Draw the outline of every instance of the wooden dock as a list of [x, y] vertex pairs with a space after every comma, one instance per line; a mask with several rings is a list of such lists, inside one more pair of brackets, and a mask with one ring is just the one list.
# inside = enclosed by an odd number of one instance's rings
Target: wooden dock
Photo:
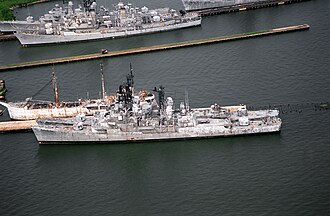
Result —
[[295, 3], [307, 1], [311, 1], [309, 0], [267, 0], [259, 2], [254, 2], [239, 4], [228, 6], [214, 7], [204, 8], [198, 9], [188, 10], [188, 12], [192, 12], [193, 11], [198, 13], [202, 16], [207, 16], [220, 14], [227, 13], [237, 12], [262, 8], [269, 7], [271, 7], [283, 5]]
[[26, 130], [31, 130], [32, 126], [37, 125], [36, 121], [35, 120], [31, 120], [29, 121], [12, 121], [0, 122], [0, 132], [12, 132]]
[[311, 27], [307, 24], [300, 25], [290, 26], [267, 30], [238, 34], [213, 38], [197, 40], [167, 44], [136, 48], [124, 50], [114, 51], [109, 52], [105, 54], [99, 53], [84, 55], [69, 57], [59, 58], [44, 60], [28, 62], [19, 63], [2, 66], [0, 66], [0, 71], [5, 71], [32, 67], [48, 65], [65, 63], [105, 58], [127, 55], [150, 52], [160, 51], [164, 50], [173, 49], [203, 45], [215, 43], [219, 43], [224, 42], [250, 38], [268, 36], [278, 34], [291, 32], [295, 31], [306, 30]]
[[12, 40], [16, 40], [16, 36], [13, 34], [0, 34], [0, 41]]

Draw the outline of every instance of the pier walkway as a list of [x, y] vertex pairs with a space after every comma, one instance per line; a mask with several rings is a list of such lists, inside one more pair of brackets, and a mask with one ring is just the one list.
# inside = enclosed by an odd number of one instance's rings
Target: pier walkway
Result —
[[31, 130], [31, 127], [37, 125], [36, 121], [35, 120], [31, 120], [29, 121], [10, 121], [0, 122], [0, 132], [12, 132], [26, 130]]
[[186, 11], [190, 12], [193, 11], [198, 13], [202, 16], [207, 16], [220, 14], [225, 13], [237, 12], [241, 11], [257, 9], [261, 8], [278, 6], [283, 5], [301, 2], [307, 1], [311, 1], [309, 0], [263, 0], [265, 1], [253, 2], [245, 3], [232, 5], [228, 6], [222, 6], [218, 7], [216, 2], [207, 2], [208, 5], [204, 8], [204, 2], [201, 2], [199, 6], [197, 2], [194, 6], [186, 8]]
[[190, 41], [167, 44], [136, 48], [128, 49], [126, 50], [112, 51], [105, 54], [99, 53], [84, 55], [69, 57], [58, 58], [45, 60], [36, 61], [19, 63], [2, 66], [0, 66], [0, 71], [5, 71], [32, 67], [48, 65], [65, 63], [105, 58], [142, 53], [158, 51], [172, 49], [203, 45], [230, 41], [258, 37], [284, 33], [302, 30], [306, 30], [311, 27], [307, 24], [303, 24], [301, 25], [289, 26], [267, 30], [238, 34], [213, 38], [196, 40]]

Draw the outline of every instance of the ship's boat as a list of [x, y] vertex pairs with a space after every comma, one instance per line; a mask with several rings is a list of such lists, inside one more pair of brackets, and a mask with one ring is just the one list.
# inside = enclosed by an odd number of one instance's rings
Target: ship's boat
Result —
[[39, 119], [36, 126], [32, 127], [34, 133], [40, 144], [64, 144], [69, 143], [73, 144], [92, 143], [108, 143], [161, 140], [192, 139], [214, 137], [221, 137], [256, 134], [280, 132], [282, 122], [279, 116], [279, 110], [247, 110], [246, 105], [228, 106], [222, 106], [217, 104], [204, 108], [190, 108], [187, 97], [184, 102], [180, 103], [179, 109], [174, 109], [174, 100], [170, 97], [165, 98], [165, 92], [164, 87], [155, 88], [151, 94], [146, 91], [141, 91], [135, 95], [133, 76], [132, 72], [127, 77], [126, 83], [120, 86], [117, 92], [115, 102], [106, 110], [97, 112], [92, 116], [78, 116], [74, 118], [62, 119], [55, 118]]
[[201, 17], [196, 13], [186, 13], [182, 11], [177, 12], [176, 10], [167, 8], [150, 9], [144, 6], [143, 8], [135, 7], [129, 3], [126, 5], [120, 2], [116, 5], [114, 10], [110, 11], [102, 6], [98, 8], [95, 1], [84, 8], [73, 9], [73, 4], [69, 2], [67, 9], [65, 12], [60, 8], [55, 9], [56, 13], [48, 14], [41, 18], [37, 28], [16, 28], [15, 35], [24, 46], [33, 45], [57, 43], [62, 43], [101, 39], [105, 39], [138, 35], [172, 30], [201, 25]]

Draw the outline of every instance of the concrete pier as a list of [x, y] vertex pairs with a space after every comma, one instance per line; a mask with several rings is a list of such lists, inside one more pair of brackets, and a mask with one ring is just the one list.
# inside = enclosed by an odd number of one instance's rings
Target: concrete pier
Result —
[[197, 9], [187, 10], [188, 12], [193, 11], [198, 13], [202, 16], [207, 16], [220, 14], [225, 13], [237, 12], [242, 11], [257, 9], [261, 8], [278, 6], [283, 5], [301, 2], [307, 1], [311, 1], [309, 0], [264, 0], [266, 1], [257, 2], [253, 2], [228, 6], [217, 7], [213, 7]]
[[264, 30], [233, 35], [229, 36], [225, 36], [213, 38], [196, 40], [190, 41], [167, 44], [136, 48], [124, 50], [114, 51], [109, 52], [105, 54], [99, 53], [77, 56], [60, 58], [44, 60], [20, 63], [0, 66], [0, 71], [5, 71], [17, 69], [21, 69], [31, 67], [41, 66], [48, 65], [65, 63], [81, 61], [105, 58], [142, 53], [159, 51], [171, 49], [190, 47], [194, 46], [211, 44], [243, 39], [266, 36], [303, 30], [307, 30], [311, 27], [307, 24], [300, 25], [290, 26], [272, 29], [268, 30]]
[[32, 120], [28, 121], [12, 121], [0, 122], [0, 132], [12, 132], [26, 130], [31, 130], [31, 127], [37, 124], [35, 120]]

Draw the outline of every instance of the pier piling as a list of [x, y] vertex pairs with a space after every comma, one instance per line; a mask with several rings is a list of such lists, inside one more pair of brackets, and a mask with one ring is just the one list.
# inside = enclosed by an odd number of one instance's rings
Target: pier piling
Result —
[[16, 36], [13, 34], [0, 34], [0, 41], [12, 40], [16, 40]]
[[295, 3], [307, 1], [311, 1], [309, 0], [265, 0], [263, 1], [254, 1], [246, 3], [229, 5], [223, 6], [217, 6], [217, 2], [213, 2], [213, 6], [212, 8], [212, 3], [209, 3], [208, 7], [203, 8], [203, 6], [199, 7], [195, 5], [195, 7], [187, 8], [186, 7], [186, 11], [191, 12], [193, 11], [198, 13], [202, 16], [209, 16], [221, 14], [226, 13], [238, 12], [242, 11], [251, 10], [262, 8], [278, 6]]

